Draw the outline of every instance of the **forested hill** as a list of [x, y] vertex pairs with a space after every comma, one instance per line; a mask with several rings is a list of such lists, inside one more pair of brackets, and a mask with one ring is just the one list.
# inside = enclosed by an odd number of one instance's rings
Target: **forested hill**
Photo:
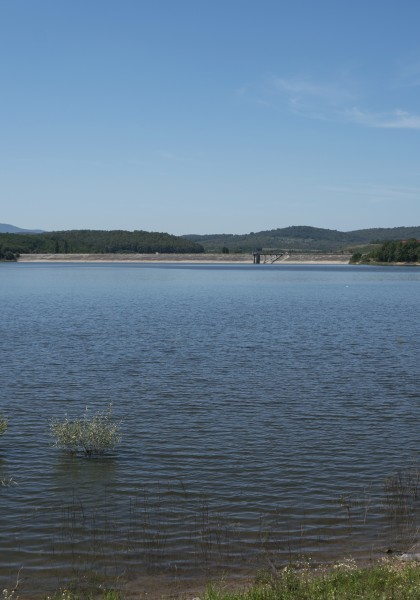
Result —
[[154, 253], [199, 253], [204, 252], [203, 246], [185, 238], [164, 233], [140, 231], [133, 232], [118, 230], [111, 231], [93, 230], [74, 230], [70, 231], [62, 231], [33, 234], [26, 234], [0, 233], [0, 249], [4, 252], [10, 252], [22, 254], [29, 253]]
[[420, 227], [375, 228], [348, 232], [304, 226], [290, 227], [240, 235], [227, 234], [174, 236], [167, 233], [115, 230], [111, 231], [95, 230], [79, 230], [33, 233], [0, 233], [0, 251], [24, 254], [29, 253], [187, 253], [216, 252], [252, 252], [258, 249], [265, 250], [286, 250], [310, 252], [321, 252], [354, 251], [355, 247], [388, 241], [420, 239]]
[[233, 251], [251, 252], [257, 249], [276, 249], [302, 251], [317, 251], [322, 252], [347, 250], [357, 245], [364, 245], [374, 243], [379, 243], [390, 240], [397, 240], [415, 238], [420, 239], [420, 227], [373, 228], [348, 232], [305, 226], [293, 226], [285, 228], [270, 230], [240, 235], [228, 234], [198, 235], [194, 234], [183, 236], [187, 239], [201, 244], [207, 252], [221, 252], [223, 248]]

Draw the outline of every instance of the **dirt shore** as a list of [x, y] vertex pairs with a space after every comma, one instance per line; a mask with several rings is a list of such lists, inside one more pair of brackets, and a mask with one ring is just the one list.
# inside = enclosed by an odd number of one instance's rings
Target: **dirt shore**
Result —
[[[23, 254], [19, 257], [18, 262], [88, 262], [135, 263], [148, 263], [152, 262], [159, 263], [195, 263], [207, 264], [211, 263], [226, 264], [253, 264], [253, 256], [250, 254], [197, 254]], [[291, 255], [285, 255], [273, 264], [348, 264], [350, 259], [351, 254], [293, 254]], [[263, 264], [263, 257], [261, 257], [261, 264]]]

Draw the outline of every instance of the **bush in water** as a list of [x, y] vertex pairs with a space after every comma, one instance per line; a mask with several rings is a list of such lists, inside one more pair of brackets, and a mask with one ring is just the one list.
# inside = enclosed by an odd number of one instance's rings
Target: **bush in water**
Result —
[[102, 454], [109, 450], [113, 449], [121, 439], [120, 430], [120, 423], [114, 420], [112, 414], [112, 405], [110, 405], [105, 412], [97, 412], [93, 416], [89, 416], [87, 408], [83, 417], [72, 420], [66, 415], [64, 421], [56, 420], [52, 421], [50, 427], [56, 446], [63, 448], [72, 454], [82, 451], [84, 455], [89, 457], [93, 455]]

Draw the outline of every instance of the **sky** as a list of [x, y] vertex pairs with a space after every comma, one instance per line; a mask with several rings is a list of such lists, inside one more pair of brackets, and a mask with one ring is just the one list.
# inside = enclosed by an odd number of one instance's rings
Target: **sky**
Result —
[[25, 228], [51, 230], [86, 229], [116, 229], [162, 231], [174, 234], [246, 233], [301, 224], [339, 230], [420, 225], [420, 3], [416, 0], [181, 0], [0, 0], [0, 222]]

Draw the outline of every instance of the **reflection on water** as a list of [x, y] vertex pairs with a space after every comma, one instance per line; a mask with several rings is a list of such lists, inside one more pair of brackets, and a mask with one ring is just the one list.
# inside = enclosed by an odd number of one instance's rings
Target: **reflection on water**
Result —
[[[121, 583], [157, 573], [179, 580], [225, 572], [240, 574], [268, 564], [280, 565], [303, 554], [324, 561], [343, 553], [367, 557], [412, 542], [418, 519], [416, 476], [395, 474], [417, 464], [419, 414], [419, 329], [416, 315], [420, 276], [417, 270], [340, 267], [198, 267], [122, 265], [16, 265], [0, 266], [3, 317], [0, 334], [1, 410], [9, 419], [9, 430], [0, 440], [0, 481], [11, 477], [17, 485], [0, 485], [1, 586], [6, 587], [22, 565], [27, 583], [36, 579], [39, 590], [72, 578], [89, 579], [95, 574]], [[104, 409], [112, 401], [116, 419], [123, 419], [123, 441], [113, 454], [91, 459], [70, 457], [54, 448], [48, 425], [52, 418]], [[411, 499], [401, 507], [402, 497]]]
[[117, 457], [113, 455], [105, 455], [93, 458], [87, 458], [83, 456], [74, 456], [65, 452], [58, 451], [57, 454], [57, 460], [54, 461], [54, 476], [57, 488], [66, 490], [70, 481], [72, 482], [75, 492], [82, 493], [86, 490], [93, 493], [100, 498], [104, 492], [109, 488], [115, 488], [117, 479], [118, 461]]

